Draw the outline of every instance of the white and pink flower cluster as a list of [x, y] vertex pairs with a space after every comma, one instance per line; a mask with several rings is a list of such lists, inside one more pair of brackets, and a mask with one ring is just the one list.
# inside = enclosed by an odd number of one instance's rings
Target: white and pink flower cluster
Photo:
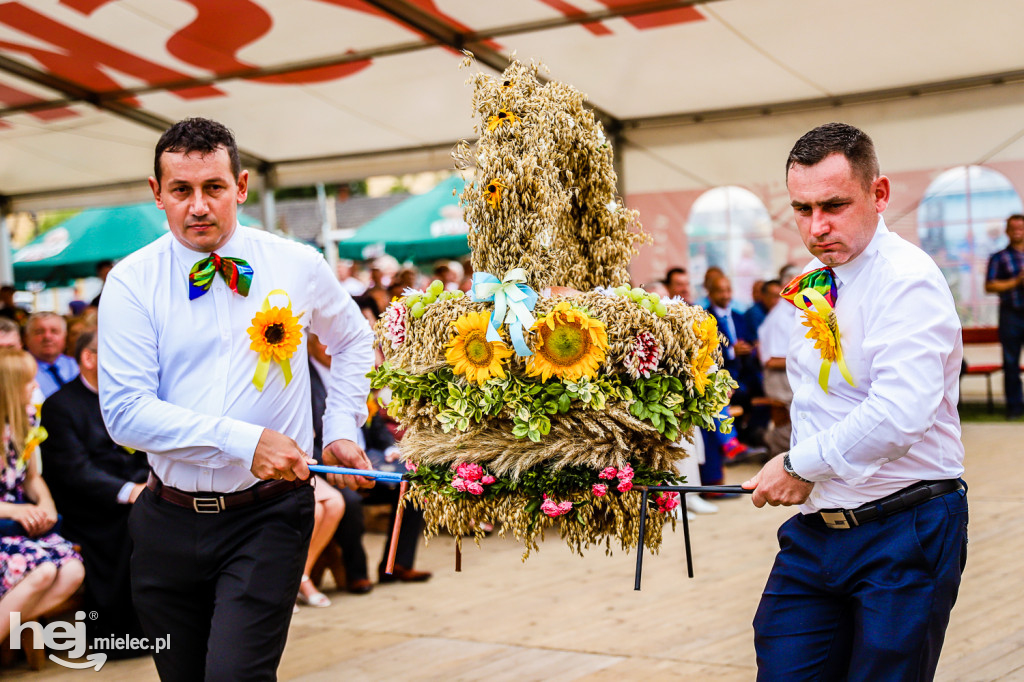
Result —
[[407, 308], [405, 304], [399, 301], [394, 301], [387, 309], [385, 313], [383, 335], [392, 345], [400, 345], [405, 342], [406, 332]]
[[[633, 488], [632, 480], [634, 476], [634, 470], [628, 462], [623, 468], [618, 470], [613, 467], [606, 467], [598, 476], [598, 478], [611, 481], [618, 480], [619, 482], [616, 488], [619, 492], [627, 492]], [[601, 483], [597, 483], [592, 485], [592, 493], [599, 498], [608, 492], [608, 484]]]
[[662, 345], [651, 332], [645, 330], [637, 334], [623, 362], [631, 378], [635, 380], [642, 375], [646, 378], [650, 378], [650, 373], [657, 369], [663, 350]]
[[558, 503], [556, 503], [545, 494], [543, 496], [543, 502], [540, 507], [541, 511], [550, 517], [557, 517], [568, 513], [573, 507], [573, 503], [570, 501], [565, 501]]
[[493, 484], [497, 481], [494, 476], [486, 474], [482, 466], [475, 463], [462, 463], [455, 466], [455, 475], [452, 479], [451, 484], [453, 488], [460, 492], [468, 492], [474, 495], [482, 495], [485, 490], [484, 486]]

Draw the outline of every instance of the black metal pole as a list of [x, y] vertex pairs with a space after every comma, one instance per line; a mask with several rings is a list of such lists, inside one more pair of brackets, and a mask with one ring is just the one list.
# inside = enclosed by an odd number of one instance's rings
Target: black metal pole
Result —
[[640, 523], [638, 537], [637, 557], [634, 589], [638, 592], [641, 588], [641, 581], [645, 534], [645, 528], [647, 517], [648, 491], [645, 487], [642, 491], [640, 518]]

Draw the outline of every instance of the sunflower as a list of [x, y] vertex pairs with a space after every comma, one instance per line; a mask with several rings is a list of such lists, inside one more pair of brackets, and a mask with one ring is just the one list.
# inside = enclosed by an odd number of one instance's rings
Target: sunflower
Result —
[[532, 330], [536, 332], [535, 353], [528, 360], [527, 371], [530, 376], [541, 376], [543, 382], [552, 376], [573, 382], [584, 376], [591, 378], [595, 375], [604, 359], [609, 345], [605, 324], [572, 307], [568, 301], [562, 301], [548, 314], [538, 319]]
[[838, 358], [839, 343], [835, 312], [831, 311], [827, 317], [821, 315], [810, 310], [805, 310], [803, 325], [810, 328], [805, 337], [815, 341], [815, 349], [819, 351], [823, 361], [832, 362]]
[[488, 118], [488, 130], [492, 131], [503, 124], [514, 125], [519, 119], [515, 114], [504, 109], [502, 109], [495, 115]]
[[298, 317], [294, 316], [290, 308], [272, 307], [265, 311], [257, 312], [252, 321], [252, 326], [247, 330], [251, 340], [250, 348], [260, 354], [262, 360], [280, 362], [289, 358], [294, 354], [301, 340], [301, 327], [298, 323]]
[[703, 321], [694, 323], [693, 330], [701, 342], [700, 347], [693, 359], [692, 367], [694, 388], [703, 397], [708, 381], [707, 375], [714, 363], [713, 351], [718, 346], [718, 331], [716, 319], [711, 315], [706, 315]]
[[456, 374], [464, 374], [469, 381], [482, 385], [492, 377], [505, 378], [504, 362], [513, 352], [502, 341], [492, 342], [486, 340], [486, 334], [491, 314], [485, 313], [471, 312], [460, 317], [452, 324], [458, 334], [448, 342], [445, 357]]
[[495, 179], [486, 184], [486, 200], [489, 205], [496, 208], [500, 200], [501, 190], [507, 187], [499, 180]]

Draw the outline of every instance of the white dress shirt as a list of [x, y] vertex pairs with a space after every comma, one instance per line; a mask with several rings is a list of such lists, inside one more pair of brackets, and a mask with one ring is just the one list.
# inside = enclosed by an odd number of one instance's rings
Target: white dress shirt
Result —
[[[321, 254], [311, 247], [238, 225], [230, 240], [216, 253], [244, 259], [255, 269], [248, 297], [232, 292], [218, 272], [207, 293], [189, 301], [188, 273], [193, 265], [209, 255], [188, 249], [169, 234], [120, 261], [108, 275], [99, 309], [99, 387], [103, 416], [113, 441], [148, 453], [152, 470], [168, 486], [191, 492], [235, 492], [258, 482], [249, 470], [264, 427], [289, 435], [306, 453], [312, 449], [313, 435], [305, 333], [315, 332], [333, 359], [324, 424], [324, 444], [343, 438], [356, 440], [356, 431], [366, 418], [367, 373], [373, 366], [372, 334], [357, 306], [339, 284]], [[302, 341], [290, 360], [292, 380], [286, 387], [280, 365], [272, 361], [262, 393], [252, 383], [259, 356], [251, 348], [247, 331], [269, 292], [284, 289], [303, 330]], [[286, 298], [278, 294], [270, 299], [271, 306], [286, 306]]]
[[758, 330], [758, 351], [762, 365], [767, 364], [768, 360], [774, 357], [787, 358], [791, 335], [799, 328], [806, 332], [806, 328], [797, 324], [797, 308], [784, 299], [780, 299], [769, 312]]
[[[856, 385], [850, 386], [833, 363], [826, 394], [817, 383], [821, 360], [812, 340], [799, 333], [791, 334], [787, 369], [793, 390], [791, 463], [797, 474], [816, 482], [808, 501], [800, 508], [805, 513], [831, 508], [852, 508], [888, 495], [921, 480], [954, 479], [963, 474], [964, 453], [957, 407], [962, 350], [961, 327], [950, 290], [938, 267], [922, 250], [889, 231], [880, 217], [874, 238], [860, 255], [843, 265], [834, 267], [839, 287], [835, 309], [845, 359]], [[816, 259], [806, 271], [823, 266]]]

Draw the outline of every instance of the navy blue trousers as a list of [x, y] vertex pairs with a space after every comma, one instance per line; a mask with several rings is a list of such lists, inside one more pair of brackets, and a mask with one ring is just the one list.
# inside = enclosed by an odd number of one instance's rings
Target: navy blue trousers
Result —
[[758, 681], [855, 681], [874, 682], [928, 680], [933, 679], [951, 610], [955, 602], [966, 558], [968, 513], [965, 489], [935, 499], [889, 517], [846, 530], [829, 529], [812, 517], [796, 515], [784, 523], [778, 533], [780, 548], [754, 620]]
[[999, 311], [998, 332], [999, 338], [1002, 348], [1002, 357], [1004, 384], [1004, 391], [1007, 413], [1011, 416], [1018, 416], [1024, 412], [1024, 392], [1022, 388], [1020, 369], [1020, 360], [1022, 345], [1024, 341], [1024, 312], [1001, 306]]

